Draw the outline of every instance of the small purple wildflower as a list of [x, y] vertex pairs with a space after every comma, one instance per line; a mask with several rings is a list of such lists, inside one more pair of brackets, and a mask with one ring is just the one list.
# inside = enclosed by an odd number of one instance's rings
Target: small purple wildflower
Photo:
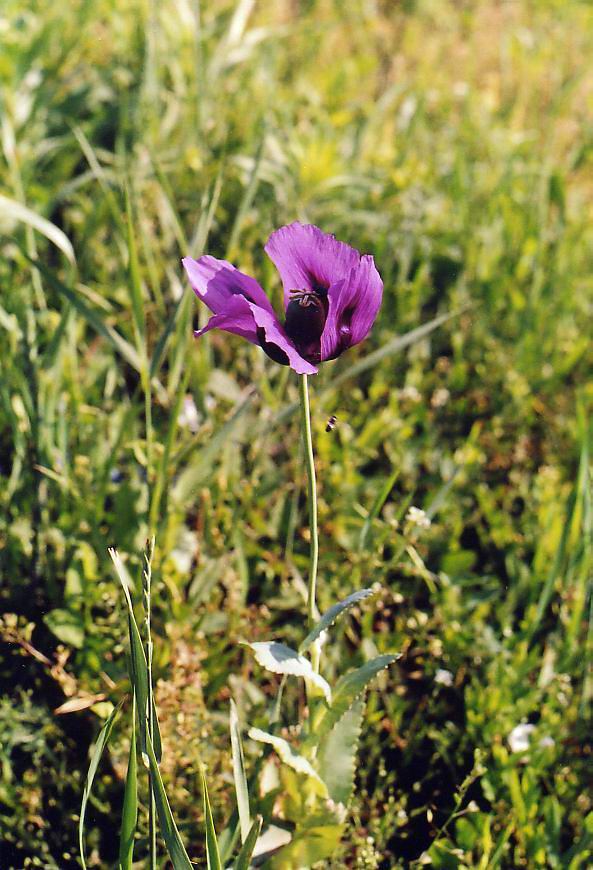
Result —
[[372, 256], [364, 255], [314, 226], [296, 222], [274, 231], [264, 248], [279, 271], [284, 289], [285, 323], [281, 324], [266, 294], [256, 281], [227, 262], [207, 255], [197, 260], [185, 257], [182, 261], [193, 290], [213, 313], [207, 325], [195, 333], [196, 338], [215, 327], [236, 334], [259, 346], [275, 361], [291, 367], [299, 374], [314, 374], [318, 363], [335, 358], [350, 347], [364, 340], [371, 329], [381, 304], [383, 285]]

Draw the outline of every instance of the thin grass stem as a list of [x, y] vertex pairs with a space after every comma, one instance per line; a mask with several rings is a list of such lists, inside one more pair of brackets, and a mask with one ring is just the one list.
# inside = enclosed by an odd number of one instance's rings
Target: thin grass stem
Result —
[[[299, 384], [302, 432], [307, 473], [310, 538], [310, 563], [308, 583], [307, 609], [308, 625], [310, 630], [317, 619], [316, 593], [319, 549], [316, 480], [312, 435], [307, 374], [302, 374]], [[313, 663], [316, 671], [318, 667], [318, 647], [312, 650]]]
[[[152, 562], [155, 544], [155, 540], [152, 536], [147, 542], [145, 553], [145, 568], [143, 576], [143, 583], [146, 635], [146, 651], [148, 694], [148, 732], [152, 746], [154, 739], [154, 730], [152, 672], [153, 647], [151, 635], [151, 596], [152, 574]], [[156, 807], [153, 775], [149, 770], [149, 870], [156, 870], [157, 866], [156, 835]]]

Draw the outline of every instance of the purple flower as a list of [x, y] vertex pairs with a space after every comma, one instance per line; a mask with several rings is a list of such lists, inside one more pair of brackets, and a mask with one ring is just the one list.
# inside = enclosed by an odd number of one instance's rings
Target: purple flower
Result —
[[319, 362], [334, 359], [350, 347], [364, 340], [370, 331], [381, 304], [383, 285], [372, 256], [364, 255], [314, 226], [296, 222], [273, 232], [264, 248], [279, 271], [284, 289], [285, 323], [281, 324], [266, 294], [256, 281], [227, 262], [207, 255], [197, 260], [185, 257], [182, 262], [194, 291], [213, 313], [207, 325], [195, 333], [196, 338], [215, 327], [236, 334], [259, 346], [274, 360], [290, 367], [300, 374], [314, 374]]

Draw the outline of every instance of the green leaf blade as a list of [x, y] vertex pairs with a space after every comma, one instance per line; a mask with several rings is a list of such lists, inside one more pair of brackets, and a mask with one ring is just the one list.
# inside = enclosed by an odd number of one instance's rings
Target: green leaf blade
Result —
[[359, 668], [348, 673], [339, 680], [334, 688], [332, 704], [321, 711], [319, 719], [316, 723], [313, 737], [313, 741], [316, 746], [331, 730], [365, 690], [370, 682], [380, 672], [398, 659], [400, 655], [394, 654], [384, 654], [369, 661]]
[[263, 820], [259, 815], [254, 821], [233, 866], [234, 870], [249, 870], [252, 855], [261, 831]]
[[78, 830], [79, 830], [79, 847], [82, 866], [86, 869], [86, 864], [84, 854], [84, 826], [86, 810], [93, 782], [104, 750], [108, 743], [115, 720], [121, 708], [123, 702], [119, 702], [121, 703], [113, 710], [100, 730], [90, 762], [82, 798]]
[[147, 753], [153, 785], [155, 803], [161, 834], [175, 870], [192, 870], [192, 864], [184, 846], [178, 829], [172, 814], [156, 758], [152, 742], [147, 734]]
[[329, 794], [333, 801], [346, 807], [349, 802], [353, 789], [356, 764], [356, 756], [365, 706], [364, 697], [359, 697], [338, 721], [322, 742], [319, 748], [317, 763], [320, 775], [327, 786]]
[[374, 594], [374, 590], [370, 588], [366, 588], [353, 593], [327, 610], [303, 641], [299, 647], [299, 653], [303, 653], [309, 649], [322, 633], [332, 626], [341, 615], [361, 601], [366, 599]]
[[231, 698], [229, 719], [233, 772], [241, 833], [241, 840], [244, 845], [247, 841], [252, 827], [250, 816], [249, 800], [247, 780], [244, 763], [244, 758], [241, 740], [238, 715], [235, 702]]
[[130, 740], [130, 748], [125, 786], [120, 835], [119, 862], [119, 870], [132, 870], [133, 860], [134, 838], [137, 824], [138, 806], [137, 771], [136, 732], [136, 705], [134, 697], [132, 712], [132, 728]]
[[206, 832], [206, 841], [207, 863], [208, 870], [223, 870], [212, 814], [205, 775], [203, 767], [200, 765], [200, 775], [203, 793], [204, 813]]

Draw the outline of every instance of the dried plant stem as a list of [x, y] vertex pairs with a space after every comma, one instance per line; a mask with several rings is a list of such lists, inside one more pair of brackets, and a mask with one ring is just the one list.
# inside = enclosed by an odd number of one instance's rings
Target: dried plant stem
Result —
[[[307, 374], [303, 374], [299, 381], [302, 432], [308, 483], [308, 496], [310, 539], [310, 563], [308, 583], [307, 613], [309, 629], [313, 626], [317, 617], [316, 594], [319, 542], [318, 533], [316, 479], [313, 448]], [[317, 645], [312, 650], [313, 664], [317, 671], [319, 655]]]

